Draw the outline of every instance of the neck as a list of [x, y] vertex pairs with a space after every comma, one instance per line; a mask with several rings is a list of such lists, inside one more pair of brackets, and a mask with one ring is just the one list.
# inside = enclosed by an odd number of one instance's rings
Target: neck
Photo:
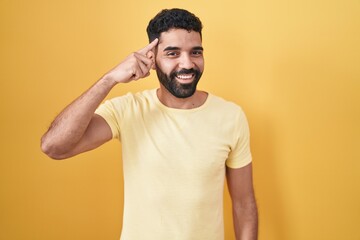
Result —
[[157, 96], [161, 103], [168, 107], [172, 108], [181, 109], [190, 109], [199, 107], [204, 104], [207, 98], [208, 94], [205, 92], [196, 90], [194, 94], [191, 96], [187, 98], [178, 98], [171, 94], [164, 86], [160, 85], [160, 87], [157, 91]]

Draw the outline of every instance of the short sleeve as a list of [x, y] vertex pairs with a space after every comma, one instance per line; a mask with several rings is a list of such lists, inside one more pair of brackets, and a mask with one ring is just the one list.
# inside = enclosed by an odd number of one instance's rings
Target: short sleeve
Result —
[[231, 151], [227, 160], [226, 161], [226, 165], [231, 168], [239, 168], [243, 167], [247, 165], [252, 162], [252, 157], [250, 149], [250, 133], [249, 129], [248, 122], [244, 113], [241, 109], [235, 122], [236, 126], [233, 128], [235, 129], [234, 134], [234, 143], [232, 147], [231, 146]]
[[131, 99], [130, 94], [127, 94], [127, 95], [111, 99], [106, 101], [102, 104], [96, 109], [95, 114], [97, 114], [104, 118], [105, 120], [108, 124], [111, 129], [112, 133], [112, 137], [120, 140], [121, 125], [124, 118], [125, 111], [128, 104], [130, 97]]

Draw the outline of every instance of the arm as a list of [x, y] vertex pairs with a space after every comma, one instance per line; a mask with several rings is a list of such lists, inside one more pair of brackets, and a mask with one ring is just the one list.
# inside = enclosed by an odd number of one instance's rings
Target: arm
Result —
[[156, 45], [159, 40], [156, 39], [144, 48], [131, 54], [122, 62], [106, 74], [88, 90], [69, 105], [55, 118], [49, 129], [44, 135], [41, 140], [41, 145], [42, 151], [52, 158], [57, 159], [62, 159], [67, 158], [88, 150], [94, 149], [112, 138], [111, 129], [103, 118], [98, 115], [94, 114], [96, 109], [115, 85], [119, 83], [125, 83], [149, 76], [153, 64], [153, 55], [152, 50]]
[[256, 240], [258, 231], [258, 223], [257, 208], [254, 194], [252, 178], [252, 163], [242, 168], [234, 169], [227, 167], [226, 170], [226, 174], [228, 187], [232, 201], [233, 217], [234, 226], [236, 238], [238, 240]]

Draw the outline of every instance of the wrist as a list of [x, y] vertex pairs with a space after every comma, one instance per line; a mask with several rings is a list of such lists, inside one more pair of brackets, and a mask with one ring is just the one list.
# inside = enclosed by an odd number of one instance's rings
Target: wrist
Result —
[[115, 81], [115, 79], [110, 75], [107, 74], [103, 76], [99, 81], [99, 83], [107, 88], [112, 88], [120, 82]]

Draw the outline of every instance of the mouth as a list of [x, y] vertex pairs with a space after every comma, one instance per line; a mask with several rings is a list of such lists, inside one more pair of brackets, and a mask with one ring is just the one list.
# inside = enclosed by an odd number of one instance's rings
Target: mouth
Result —
[[194, 79], [195, 75], [194, 73], [191, 73], [187, 74], [176, 74], [176, 76], [175, 76], [179, 83], [180, 82], [182, 84], [187, 84], [191, 83]]

